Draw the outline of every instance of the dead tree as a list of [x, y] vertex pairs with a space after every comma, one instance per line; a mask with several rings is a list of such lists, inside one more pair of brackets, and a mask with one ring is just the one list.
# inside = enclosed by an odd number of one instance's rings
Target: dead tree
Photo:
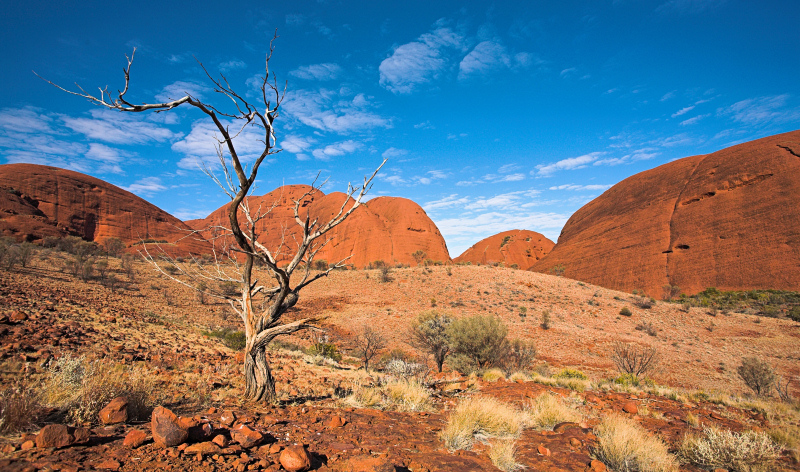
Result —
[[614, 344], [612, 355], [612, 360], [620, 372], [631, 374], [638, 377], [646, 373], [654, 368], [658, 362], [658, 353], [656, 347], [650, 347], [638, 346], [631, 343], [626, 343], [618, 342]]
[[[345, 201], [334, 215], [323, 221], [311, 215], [309, 207], [301, 211], [301, 203], [325, 184], [314, 182], [311, 189], [294, 202], [294, 219], [301, 233], [287, 242], [285, 230], [279, 246], [268, 248], [259, 239], [259, 222], [267, 217], [278, 201], [270, 208], [250, 208], [247, 198], [252, 189], [261, 165], [267, 157], [278, 153], [274, 124], [287, 89], [279, 89], [274, 73], [270, 81], [269, 63], [273, 53], [276, 35], [271, 42], [266, 58], [265, 74], [260, 81], [260, 107], [233, 90], [223, 74], [218, 80], [198, 61], [219, 96], [230, 101], [228, 110], [224, 111], [209, 102], [202, 101], [188, 93], [181, 98], [165, 102], [134, 104], [126, 98], [130, 83], [130, 71], [135, 51], [127, 60], [127, 66], [124, 70], [124, 88], [114, 96], [106, 87], [93, 96], [78, 85], [78, 91], [71, 91], [47, 80], [62, 91], [88, 99], [92, 104], [123, 112], [164, 112], [180, 106], [191, 106], [201, 111], [214, 123], [217, 133], [217, 153], [223, 172], [221, 180], [205, 167], [205, 171], [225, 192], [231, 200], [227, 214], [228, 222], [209, 229], [217, 235], [210, 238], [217, 243], [211, 261], [195, 257], [188, 263], [181, 262], [163, 253], [151, 254], [143, 244], [145, 257], [164, 275], [195, 290], [202, 286], [197, 281], [206, 281], [207, 295], [227, 301], [243, 322], [246, 341], [244, 367], [247, 400], [276, 402], [275, 385], [268, 362], [266, 348], [277, 336], [286, 335], [305, 329], [320, 329], [314, 324], [320, 318], [308, 317], [286, 322], [282, 316], [297, 303], [301, 290], [332, 271], [343, 267], [347, 258], [331, 265], [322, 272], [311, 273], [314, 256], [331, 240], [327, 233], [340, 224], [358, 208], [385, 160], [359, 187], [348, 184]], [[233, 141], [249, 127], [257, 128], [264, 149], [246, 169]], [[261, 283], [253, 272], [256, 265], [262, 267], [273, 282]], [[225, 283], [238, 285], [237, 295], [228, 294], [220, 285]], [[177, 267], [174, 275], [164, 271], [168, 267]], [[299, 270], [294, 282], [291, 277]]]
[[365, 371], [369, 373], [369, 366], [370, 362], [375, 355], [386, 347], [386, 339], [376, 330], [370, 326], [365, 324], [361, 328], [357, 334], [355, 339], [356, 347], [354, 351], [357, 356], [363, 360]]

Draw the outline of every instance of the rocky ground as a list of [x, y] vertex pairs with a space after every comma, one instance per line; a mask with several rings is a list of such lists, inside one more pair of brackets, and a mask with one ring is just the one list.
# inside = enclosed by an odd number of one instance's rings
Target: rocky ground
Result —
[[[517, 442], [517, 461], [531, 470], [605, 470], [595, 458], [595, 425], [611, 411], [632, 418], [675, 450], [685, 434], [711, 425], [733, 430], [774, 428], [776, 417], [763, 408], [712, 402], [715, 393], [745, 391], [734, 369], [745, 355], [763, 357], [790, 380], [797, 376], [795, 340], [799, 333], [796, 323], [736, 313], [712, 315], [695, 307], [686, 312], [678, 305], [659, 302], [649, 310], [632, 306], [632, 296], [558, 277], [500, 268], [459, 266], [392, 270], [390, 282], [379, 282], [377, 271], [339, 271], [309, 287], [292, 316], [325, 315], [332, 340], [345, 350], [361, 323], [372, 323], [390, 340], [390, 347], [413, 352], [403, 341], [408, 324], [419, 312], [435, 308], [459, 316], [480, 313], [499, 314], [510, 327], [511, 336], [536, 340], [540, 363], [546, 361], [551, 370], [574, 366], [598, 381], [616, 374], [608, 355], [613, 342], [621, 340], [656, 346], [662, 359], [655, 381], [671, 389], [615, 391], [592, 384], [584, 391], [531, 381], [485, 381], [448, 374], [432, 379], [432, 405], [419, 413], [350, 407], [340, 398], [355, 386], [377, 384], [384, 374], [360, 371], [354, 358], [335, 364], [282, 348], [270, 352], [281, 404], [269, 407], [241, 402], [242, 381], [237, 353], [202, 332], [216, 327], [236, 327], [236, 320], [224, 304], [201, 304], [189, 289], [172, 283], [143, 264], [137, 266], [135, 277], [113, 290], [94, 281], [85, 283], [59, 271], [59, 253], [36, 259], [31, 267], [0, 272], [0, 379], [7, 385], [22, 380], [33, 388], [46, 384], [49, 366], [64, 355], [81, 356], [110, 365], [146, 369], [153, 404], [164, 406], [137, 420], [123, 401], [105, 407], [98, 420], [70, 421], [54, 408], [47, 408], [27, 433], [5, 436], [0, 442], [0, 470], [197, 470], [442, 471], [497, 470], [489, 458], [488, 445], [479, 441], [471, 450], [448, 452], [438, 436], [455, 405], [463, 398], [482, 394], [521, 407], [546, 390], [564, 398], [580, 412], [583, 421], [558, 425], [552, 430], [526, 429]], [[796, 468], [788, 452], [775, 467]], [[551, 313], [551, 328], [541, 328], [542, 312]], [[622, 306], [633, 310], [631, 318], [618, 315]], [[289, 338], [297, 345], [309, 345], [306, 337]], [[655, 335], [635, 328], [649, 322]]]

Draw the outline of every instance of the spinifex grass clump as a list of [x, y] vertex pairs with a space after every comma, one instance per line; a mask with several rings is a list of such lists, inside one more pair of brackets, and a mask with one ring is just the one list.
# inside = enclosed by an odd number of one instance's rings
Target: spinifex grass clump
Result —
[[711, 428], [705, 428], [702, 435], [696, 436], [687, 436], [684, 440], [680, 450], [682, 456], [686, 461], [696, 465], [712, 468], [726, 468], [731, 470], [744, 471], [769, 470], [768, 466], [780, 456], [782, 449], [779, 445], [775, 444], [766, 433], [753, 431], [736, 432]]
[[667, 447], [658, 437], [650, 436], [644, 428], [633, 420], [617, 415], [608, 415], [594, 430], [599, 442], [594, 450], [594, 455], [612, 470], [619, 471], [673, 472], [678, 470], [678, 464], [674, 456], [670, 455]]
[[564, 422], [578, 422], [582, 420], [582, 415], [576, 410], [568, 405], [559, 397], [549, 393], [543, 393], [537, 397], [527, 406], [526, 411], [529, 417], [529, 420], [534, 428], [550, 430], [557, 424]]
[[515, 439], [520, 435], [527, 422], [526, 416], [520, 411], [493, 398], [477, 396], [463, 400], [451, 414], [445, 427], [440, 436], [444, 444], [449, 450], [466, 449], [471, 447], [476, 437], [507, 439]]

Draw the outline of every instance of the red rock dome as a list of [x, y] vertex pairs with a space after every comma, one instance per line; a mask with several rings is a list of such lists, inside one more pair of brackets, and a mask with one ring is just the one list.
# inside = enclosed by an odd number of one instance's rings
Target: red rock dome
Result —
[[475, 264], [483, 264], [502, 263], [508, 267], [515, 264], [519, 268], [525, 270], [531, 268], [534, 264], [551, 251], [554, 246], [553, 242], [539, 233], [527, 230], [511, 230], [491, 236], [480, 241], [453, 260], [457, 263], [468, 262]]

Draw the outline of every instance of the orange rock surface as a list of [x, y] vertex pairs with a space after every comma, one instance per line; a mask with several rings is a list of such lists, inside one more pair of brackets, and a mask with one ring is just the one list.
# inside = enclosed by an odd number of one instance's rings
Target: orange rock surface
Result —
[[664, 284], [679, 286], [684, 293], [695, 293], [709, 287], [730, 290], [761, 288], [800, 290], [800, 130], [741, 144], [709, 154], [684, 158], [641, 173], [624, 180], [576, 212], [566, 224], [553, 251], [533, 266], [536, 271], [547, 272], [557, 265], [564, 266], [566, 277], [624, 291], [642, 289], [652, 296], [661, 297]]
[[490, 264], [499, 262], [508, 267], [515, 264], [521, 269], [526, 270], [530, 268], [538, 261], [551, 251], [555, 244], [550, 240], [537, 232], [526, 230], [511, 230], [491, 236], [480, 241], [453, 260], [457, 263], [468, 262], [475, 264]]
[[4, 234], [31, 241], [50, 236], [73, 234], [92, 241], [101, 241], [110, 237], [117, 237], [129, 246], [143, 239], [164, 240], [175, 245], [164, 246], [166, 250], [176, 249], [180, 252], [204, 253], [209, 252], [209, 243], [187, 235], [190, 230], [184, 223], [134, 194], [96, 178], [72, 171], [53, 167], [29, 164], [0, 165], [0, 187], [7, 188], [0, 198], [0, 229]]
[[[411, 254], [419, 250], [424, 251], [431, 260], [450, 261], [445, 242], [439, 230], [419, 205], [407, 199], [395, 197], [377, 197], [363, 204], [343, 223], [327, 234], [332, 238], [325, 247], [320, 250], [315, 259], [333, 263], [351, 256], [346, 262], [360, 268], [374, 261], [381, 260], [388, 264], [402, 263], [411, 264], [415, 263]], [[253, 215], [259, 207], [264, 211], [273, 208], [269, 215], [260, 221], [257, 228], [260, 241], [273, 251], [284, 241], [284, 248], [276, 257], [279, 262], [287, 262], [293, 254], [295, 239], [300, 237], [301, 231], [294, 219], [294, 202], [312, 188], [305, 185], [286, 185], [265, 195], [249, 197], [247, 201]], [[328, 221], [339, 209], [345, 201], [345, 194], [337, 192], [326, 195], [319, 191], [314, 191], [302, 199], [301, 216], [308, 214], [322, 222]], [[214, 230], [207, 229], [214, 225], [228, 227], [227, 204], [204, 219], [186, 221], [188, 225], [210, 238]]]

